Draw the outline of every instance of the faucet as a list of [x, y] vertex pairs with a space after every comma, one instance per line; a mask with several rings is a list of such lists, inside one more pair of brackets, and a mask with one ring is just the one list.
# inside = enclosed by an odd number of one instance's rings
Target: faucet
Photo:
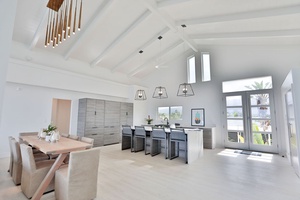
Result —
[[167, 117], [166, 118], [165, 116], [164, 121], [167, 120], [167, 126], [169, 126], [169, 121]]

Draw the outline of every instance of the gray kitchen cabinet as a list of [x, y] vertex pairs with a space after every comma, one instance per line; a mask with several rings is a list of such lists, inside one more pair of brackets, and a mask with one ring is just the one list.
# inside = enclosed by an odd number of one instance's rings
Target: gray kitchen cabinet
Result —
[[216, 145], [215, 138], [216, 127], [204, 127], [200, 129], [203, 129], [203, 144], [204, 148], [209, 149], [214, 149]]
[[90, 99], [87, 98], [79, 100], [78, 117], [78, 126], [77, 128], [78, 136], [83, 137], [83, 136], [93, 138], [94, 140], [94, 146], [100, 146], [112, 144], [119, 143], [121, 139], [121, 125], [125, 124], [132, 125], [133, 123], [133, 104], [129, 103], [110, 101], [101, 100], [97, 99]]
[[105, 102], [104, 100], [92, 99], [80, 99], [79, 101], [78, 116], [77, 135], [81, 137], [86, 137], [93, 138], [94, 140], [94, 146], [103, 146], [104, 123], [104, 118]]
[[119, 130], [120, 124], [120, 115], [121, 103], [119, 102], [109, 101], [105, 101], [105, 112], [104, 139], [104, 145], [119, 143], [120, 139], [120, 134]]
[[133, 123], [133, 103], [128, 103], [122, 102], [121, 105], [121, 117], [120, 115], [121, 119], [120, 119], [121, 121], [121, 125], [131, 125], [132, 127]]

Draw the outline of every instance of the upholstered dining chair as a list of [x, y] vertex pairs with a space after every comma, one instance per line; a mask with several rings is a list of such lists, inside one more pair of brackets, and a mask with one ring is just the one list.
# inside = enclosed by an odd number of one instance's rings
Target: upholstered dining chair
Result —
[[[38, 162], [35, 162], [33, 154], [32, 149], [31, 147], [24, 144], [20, 145], [22, 160], [22, 164], [23, 170], [22, 168], [21, 189], [23, 193], [24, 193], [27, 198], [31, 198], [47, 174], [54, 162], [54, 160], [46, 160]], [[44, 192], [48, 192], [53, 190], [54, 188], [54, 180], [52, 180], [49, 185]]]
[[94, 143], [94, 140], [95, 139], [86, 137], [82, 137], [81, 136], [80, 141], [83, 142], [93, 145], [87, 149], [89, 149], [92, 148]]
[[152, 128], [151, 137], [150, 147], [151, 151], [151, 156], [154, 156], [161, 153], [161, 145], [162, 141], [164, 144], [164, 148], [165, 158], [167, 159], [168, 154], [167, 151], [167, 143], [168, 143], [165, 130], [163, 129], [165, 128]]
[[79, 136], [75, 135], [69, 135], [69, 138], [75, 140], [79, 140]]
[[8, 172], [9, 172], [12, 177], [13, 169], [13, 155], [11, 143], [11, 139], [13, 139], [13, 137], [11, 136], [8, 137], [9, 142], [10, 152], [10, 159]]
[[19, 185], [21, 183], [22, 169], [22, 159], [19, 144], [14, 138], [11, 138], [10, 140], [10, 144], [12, 148], [12, 152], [13, 156], [12, 155], [13, 165], [12, 178], [15, 185]]
[[[173, 158], [179, 157], [180, 144], [182, 144], [184, 152], [185, 162], [186, 163], [188, 163], [187, 159], [187, 137], [185, 133], [184, 129], [172, 129], [171, 127], [170, 137], [170, 141], [169, 146], [168, 146], [170, 154], [169, 157], [171, 159], [175, 159]], [[177, 151], [177, 154], [172, 155], [173, 153], [173, 152]]]
[[[38, 136], [38, 132], [20, 132], [19, 135], [20, 136]], [[19, 143], [22, 144], [23, 143], [28, 145], [29, 144], [25, 141], [24, 141], [19, 137]]]
[[143, 150], [145, 151], [145, 155], [150, 154], [148, 153], [147, 152], [147, 137], [148, 139], [150, 135], [147, 134], [145, 128], [142, 126], [135, 126], [134, 137], [134, 152], [142, 151]]
[[56, 200], [88, 200], [96, 198], [97, 192], [97, 183], [99, 162], [100, 152], [100, 148], [99, 147], [86, 150], [73, 152], [70, 153], [70, 159], [68, 167], [63, 167], [56, 171], [55, 176], [55, 194]]

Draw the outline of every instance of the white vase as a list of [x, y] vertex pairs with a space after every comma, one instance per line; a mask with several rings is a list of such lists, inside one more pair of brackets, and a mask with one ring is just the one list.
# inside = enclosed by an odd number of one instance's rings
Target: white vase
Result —
[[45, 137], [45, 141], [50, 142], [51, 136], [52, 135], [46, 135]]

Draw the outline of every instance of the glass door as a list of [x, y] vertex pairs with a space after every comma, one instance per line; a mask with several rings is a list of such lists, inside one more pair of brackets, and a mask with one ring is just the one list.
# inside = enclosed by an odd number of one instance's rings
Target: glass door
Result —
[[249, 135], [250, 140], [249, 143], [250, 150], [269, 152], [277, 153], [278, 152], [276, 132], [276, 128], [274, 112], [273, 99], [273, 94], [271, 90], [262, 90], [258, 91], [245, 92], [247, 93], [248, 108], [246, 109], [250, 112], [248, 113]]
[[273, 107], [273, 95], [271, 90], [254, 90], [256, 91], [239, 92], [227, 94], [224, 94], [225, 104], [225, 108], [224, 115], [226, 112], [224, 125], [225, 131], [225, 147], [235, 148], [254, 151], [260, 151], [277, 153], [276, 129]]
[[249, 149], [248, 142], [248, 138], [246, 134], [246, 130], [245, 109], [246, 108], [245, 95], [244, 93], [239, 92], [237, 93], [226, 94], [223, 99], [224, 101], [225, 99], [225, 110], [223, 113], [225, 116], [225, 126], [224, 128], [226, 129], [225, 136], [225, 145], [226, 147], [243, 149]]

